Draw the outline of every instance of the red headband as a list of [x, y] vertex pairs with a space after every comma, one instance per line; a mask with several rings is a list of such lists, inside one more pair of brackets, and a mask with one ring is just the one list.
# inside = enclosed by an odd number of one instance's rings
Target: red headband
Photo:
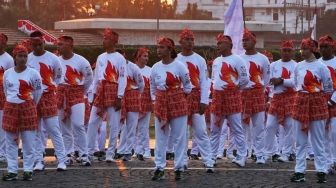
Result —
[[163, 37], [159, 39], [157, 43], [157, 44], [162, 45], [164, 45], [168, 47], [173, 48], [174, 46], [174, 45], [168, 38], [164, 37]]
[[247, 29], [244, 30], [243, 39], [250, 39], [254, 41], [255, 43], [256, 41], [256, 36], [251, 32]]
[[0, 42], [3, 43], [7, 43], [7, 37], [2, 33], [0, 33]]
[[280, 48], [281, 49], [294, 49], [294, 44], [292, 40], [285, 40], [287, 41], [282, 41]]
[[232, 41], [225, 35], [221, 33], [222, 34], [218, 34], [216, 37], [217, 42], [224, 42], [232, 44]]
[[313, 52], [317, 51], [316, 50], [316, 46], [314, 42], [311, 38], [306, 38], [302, 40], [301, 45], [301, 49], [303, 48], [307, 48], [311, 50]]
[[25, 39], [23, 40], [18, 44], [21, 45], [27, 48], [28, 52], [31, 52], [32, 51], [31, 42], [29, 39]]
[[16, 45], [12, 52], [14, 58], [18, 53], [25, 52], [27, 55], [28, 53], [28, 49], [24, 46], [19, 44], [17, 45]]
[[270, 52], [266, 50], [265, 50], [261, 53], [264, 54], [269, 60], [273, 60], [273, 54]]
[[320, 37], [319, 41], [319, 45], [323, 45], [321, 44], [333, 47], [334, 45], [334, 40], [329, 35], [325, 35], [325, 36]]
[[142, 47], [138, 49], [136, 56], [136, 60], [140, 58], [143, 54], [150, 52], [149, 51], [147, 48], [143, 47]]
[[116, 43], [118, 43], [118, 39], [119, 37], [117, 33], [116, 35], [116, 33], [111, 30], [113, 29], [108, 28], [107, 27], [104, 31], [103, 35], [104, 39], [109, 39], [115, 42]]
[[194, 39], [194, 35], [192, 31], [191, 31], [187, 28], [186, 28], [179, 34], [180, 40], [180, 41], [187, 38], [191, 38]]

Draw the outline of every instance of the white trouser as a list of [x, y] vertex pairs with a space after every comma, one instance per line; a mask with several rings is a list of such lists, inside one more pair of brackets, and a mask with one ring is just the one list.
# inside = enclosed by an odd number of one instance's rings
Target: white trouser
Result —
[[170, 134], [171, 129], [170, 131], [170, 127], [168, 132], [170, 132], [168, 133], [169, 137], [168, 138], [168, 142], [166, 152], [169, 153], [173, 153], [174, 151], [174, 143], [172, 137], [172, 135]]
[[[277, 116], [271, 115], [273, 114], [268, 114], [266, 125], [264, 141], [264, 148], [263, 153], [264, 151], [264, 156], [268, 158], [275, 154], [278, 154], [278, 150], [279, 150], [283, 151], [281, 155], [287, 157], [291, 154], [293, 142], [292, 138], [294, 137], [292, 136], [293, 130], [292, 132], [293, 124], [293, 119], [290, 117], [286, 117], [283, 125], [279, 125]], [[280, 132], [279, 137], [281, 133], [280, 129], [280, 126], [282, 126], [284, 131], [283, 138], [283, 144], [276, 144], [277, 141], [276, 136], [277, 132]], [[274, 145], [276, 145], [280, 148], [274, 148]]]
[[[244, 130], [242, 126], [241, 119], [241, 113], [234, 113], [236, 114], [226, 115], [228, 116], [223, 116], [223, 121], [226, 117], [229, 125], [230, 123], [230, 128], [232, 132], [234, 139], [234, 143], [236, 144], [237, 150], [237, 154], [240, 156], [247, 156], [246, 141], [244, 133]], [[220, 122], [220, 127], [217, 126], [215, 122], [214, 114], [211, 114], [211, 136], [210, 141], [211, 141], [213, 156], [218, 150], [219, 143], [218, 145], [218, 143], [220, 139], [221, 131], [223, 123], [224, 122]]]
[[99, 129], [98, 138], [97, 143], [99, 152], [100, 151], [105, 151], [106, 139], [106, 138], [107, 122], [105, 121], [104, 120], [101, 124], [100, 128]]
[[0, 110], [0, 157], [5, 157], [6, 155], [6, 151], [5, 132], [2, 127], [3, 111], [4, 110]]
[[[285, 141], [284, 139], [285, 131], [283, 126], [279, 126], [278, 130], [276, 134], [276, 144], [274, 148], [274, 153], [279, 154], [277, 155], [281, 155], [282, 151], [285, 146], [284, 145], [284, 141]], [[293, 122], [292, 120], [291, 126], [292, 126], [291, 130], [292, 130], [293, 126]], [[292, 135], [293, 131], [291, 131], [291, 133]], [[292, 147], [292, 142], [291, 145], [290, 147]], [[292, 136], [289, 137], [292, 138]], [[290, 150], [289, 152], [291, 152]], [[266, 135], [266, 132], [265, 133]]]
[[136, 136], [136, 130], [138, 123], [139, 112], [127, 112], [126, 122], [123, 126], [121, 131], [120, 140], [120, 144], [117, 151], [118, 151], [119, 154], [131, 154], [134, 144]]
[[222, 128], [220, 137], [219, 142], [219, 146], [217, 151], [214, 155], [216, 154], [218, 156], [223, 156], [225, 148], [225, 144], [227, 140], [228, 134], [228, 130], [229, 128], [226, 120], [225, 119], [222, 125]]
[[[184, 161], [185, 144], [187, 128], [187, 115], [181, 116], [170, 120], [166, 126], [162, 129], [160, 122], [156, 116], [155, 119], [155, 141], [156, 139], [155, 148], [155, 161], [156, 169], [164, 170], [166, 166], [166, 151], [169, 135], [171, 137], [174, 147], [175, 158], [174, 159], [174, 169], [177, 170], [183, 171]], [[170, 126], [170, 131], [168, 130]]]
[[57, 156], [58, 162], [64, 162], [67, 160], [66, 157], [65, 148], [60, 128], [58, 116], [54, 116], [52, 117], [40, 118], [39, 121], [39, 125], [37, 133], [37, 138], [34, 140], [36, 141], [35, 145], [36, 149], [35, 156], [35, 162], [40, 162], [44, 161], [43, 156], [45, 149], [45, 135], [43, 132], [43, 127], [50, 136], [54, 147], [54, 148], [56, 156]]
[[332, 152], [331, 150], [332, 146], [330, 145], [332, 145], [331, 132], [330, 130], [326, 130], [325, 133], [324, 145], [325, 149], [325, 155], [326, 163], [325, 168], [326, 166], [326, 171], [328, 171], [328, 169], [332, 168], [333, 164]]
[[16, 133], [6, 132], [6, 157], [8, 165], [7, 169], [9, 173], [18, 173], [18, 151], [19, 147], [18, 146], [20, 138], [21, 138], [22, 142], [23, 160], [23, 168], [25, 172], [31, 172], [33, 171], [34, 161], [35, 144], [34, 140], [36, 139], [36, 131], [22, 131], [24, 132]]
[[262, 156], [264, 144], [264, 142], [265, 124], [264, 119], [265, 121], [265, 112], [257, 112], [259, 113], [252, 114], [251, 117], [252, 122], [252, 126], [244, 123], [243, 128], [244, 126], [245, 134], [246, 134], [248, 130], [247, 129], [251, 128], [252, 130], [251, 134], [251, 138], [253, 145], [254, 152], [257, 157]]
[[136, 149], [136, 153], [139, 154], [143, 155], [145, 154], [147, 145], [149, 145], [149, 125], [151, 114], [151, 112], [146, 112], [146, 114], [138, 120], [137, 130]]
[[[204, 164], [208, 167], [213, 167], [214, 163], [212, 159], [211, 148], [210, 140], [207, 134], [207, 130], [206, 125], [204, 113], [203, 115], [201, 115], [197, 113], [192, 115], [192, 123], [191, 127], [193, 136], [194, 136]], [[188, 152], [188, 131], [187, 130], [186, 134], [186, 138], [185, 143], [186, 141], [184, 156], [185, 154], [185, 165], [187, 165], [188, 161], [187, 150]]]
[[[317, 172], [326, 172], [325, 169], [326, 171], [325, 164], [326, 166], [325, 152], [324, 143], [325, 143], [324, 139], [325, 135], [326, 121], [324, 120], [316, 120], [318, 121], [313, 121], [309, 122], [309, 130], [311, 141], [312, 147], [314, 151], [315, 155], [314, 162], [315, 168]], [[304, 173], [306, 169], [306, 156], [308, 141], [308, 134], [302, 130], [301, 122], [294, 120], [294, 123], [297, 130], [296, 141], [296, 159], [295, 172], [297, 172]]]
[[229, 156], [227, 155], [232, 154], [233, 156], [233, 151], [235, 148], [234, 138], [231, 128], [229, 128], [228, 134], [229, 132], [228, 141], [229, 141], [227, 150], [226, 154], [228, 154], [225, 156]]
[[199, 149], [194, 135], [192, 135], [192, 147], [190, 153], [190, 154], [194, 155], [198, 155], [199, 151]]
[[64, 123], [62, 120], [64, 116], [64, 110], [59, 110], [59, 114], [61, 129], [62, 130], [64, 143], [66, 154], [70, 154], [74, 152], [74, 145], [76, 144], [78, 148], [79, 156], [86, 155], [87, 155], [87, 141], [85, 128], [84, 123], [85, 108], [85, 104], [83, 103], [78, 103], [80, 104], [73, 105], [71, 108], [71, 114], [69, 118]]
[[[106, 155], [114, 157], [116, 146], [118, 136], [120, 127], [120, 116], [121, 110], [115, 111], [115, 107], [109, 107], [108, 109], [107, 107], [107, 112], [108, 126], [110, 127], [109, 144]], [[89, 155], [93, 155], [95, 151], [95, 147], [98, 133], [99, 126], [100, 126], [103, 120], [100, 116], [97, 115], [97, 107], [93, 106], [91, 111], [87, 134], [88, 144], [88, 151]]]
[[332, 141], [331, 144], [331, 150], [333, 161], [335, 164], [336, 162], [336, 117], [332, 117], [334, 118], [331, 118], [330, 122], [330, 126], [331, 140]]

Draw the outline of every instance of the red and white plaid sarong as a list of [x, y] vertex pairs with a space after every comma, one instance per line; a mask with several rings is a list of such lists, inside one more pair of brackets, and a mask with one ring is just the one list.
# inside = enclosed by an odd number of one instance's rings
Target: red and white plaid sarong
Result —
[[97, 115], [98, 115], [102, 118], [104, 118], [106, 110], [109, 107], [114, 107], [116, 104], [116, 100], [118, 96], [117, 94], [118, 90], [118, 85], [117, 83], [109, 82], [105, 80], [104, 80], [97, 86], [96, 98], [95, 98], [93, 106], [95, 106], [97, 109]]
[[291, 116], [293, 108], [295, 98], [296, 94], [295, 92], [287, 92], [279, 94], [274, 94], [269, 108], [268, 113], [273, 115], [277, 117], [280, 125], [284, 125], [284, 123], [286, 116]]
[[150, 94], [150, 90], [149, 88], [145, 88], [142, 94], [141, 93], [140, 108], [140, 116], [139, 118], [143, 117], [147, 112], [151, 112], [153, 110], [151, 98]]
[[51, 92], [47, 92], [43, 93], [41, 98], [37, 106], [37, 110], [39, 118], [43, 118], [50, 117], [58, 116], [57, 105], [57, 96], [55, 92], [53, 91], [49, 91]]
[[163, 91], [165, 90], [157, 90], [155, 94], [156, 96], [156, 100], [154, 106], [154, 112], [155, 116], [159, 119], [161, 126], [161, 128], [165, 128], [164, 127], [171, 119], [186, 115], [188, 115], [188, 111], [187, 100], [185, 94], [182, 89], [178, 88], [180, 89], [174, 89]]
[[237, 89], [233, 90], [223, 90], [225, 91], [218, 90], [214, 90], [213, 93], [213, 98], [211, 108], [211, 113], [213, 113], [214, 114], [216, 118], [215, 122], [217, 126], [221, 126], [219, 122], [222, 122], [222, 117], [228, 115], [242, 112], [242, 103], [241, 92]]
[[328, 111], [328, 107], [327, 102], [326, 102], [324, 93], [321, 92], [311, 93], [298, 92], [295, 97], [293, 111], [292, 115], [293, 119], [294, 119], [301, 122], [302, 124], [302, 130], [304, 131], [308, 131], [309, 127], [309, 122], [319, 120], [325, 120], [329, 117]]
[[[335, 117], [336, 117], [336, 105], [332, 105], [334, 106], [328, 106], [329, 118], [329, 119]], [[327, 93], [325, 94], [326, 100], [327, 103], [330, 99], [332, 95], [332, 93]]]
[[0, 110], [4, 110], [3, 109], [6, 99], [6, 95], [5, 97], [4, 89], [2, 84], [0, 84]]
[[137, 90], [134, 89], [132, 90], [125, 91], [125, 92], [124, 96], [122, 100], [121, 122], [125, 122], [123, 121], [126, 120], [127, 114], [127, 112], [140, 112], [140, 101], [141, 99], [140, 92]]
[[3, 122], [2, 126], [4, 130], [10, 132], [15, 133], [25, 131], [33, 131], [38, 129], [38, 124], [37, 109], [35, 103], [32, 101], [27, 101], [19, 104], [6, 102], [5, 101], [3, 112]]
[[62, 120], [62, 121], [66, 121], [66, 119], [70, 117], [71, 113], [71, 107], [77, 104], [84, 103], [84, 86], [82, 85], [75, 86], [71, 85], [67, 85], [63, 84], [65, 85], [60, 85], [58, 88], [57, 99], [58, 97], [58, 105], [57, 103], [58, 109], [64, 109], [64, 117]]
[[192, 115], [198, 113], [199, 113], [200, 109], [200, 100], [201, 96], [200, 91], [199, 89], [192, 89], [191, 93], [187, 96], [188, 112], [188, 124], [191, 125], [192, 125]]
[[90, 117], [91, 110], [91, 106], [88, 100], [88, 98], [84, 98], [85, 108], [84, 123], [85, 125], [89, 125], [88, 124]]
[[243, 121], [245, 124], [249, 124], [251, 115], [256, 114], [254, 113], [262, 112], [266, 110], [265, 97], [265, 93], [263, 88], [255, 88], [251, 89], [247, 89], [243, 90], [242, 95], [242, 105]]

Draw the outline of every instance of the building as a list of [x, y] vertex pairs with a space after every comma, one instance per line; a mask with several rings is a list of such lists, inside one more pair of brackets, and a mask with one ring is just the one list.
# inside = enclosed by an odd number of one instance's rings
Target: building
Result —
[[[309, 31], [310, 29], [314, 13], [315, 13], [316, 11], [317, 15], [322, 15], [324, 11], [336, 8], [335, 4], [336, 0], [250, 0], [244, 1], [245, 19], [248, 21], [260, 21], [273, 23], [277, 23], [282, 25], [282, 32], [290, 33], [292, 34], [297, 33], [301, 33], [301, 31]], [[212, 17], [219, 19], [223, 19], [224, 12], [230, 4], [231, 0], [177, 0], [177, 12], [181, 13], [186, 8], [188, 3], [197, 3], [198, 7], [205, 10], [212, 12]], [[286, 10], [286, 30], [285, 27], [285, 13]]]

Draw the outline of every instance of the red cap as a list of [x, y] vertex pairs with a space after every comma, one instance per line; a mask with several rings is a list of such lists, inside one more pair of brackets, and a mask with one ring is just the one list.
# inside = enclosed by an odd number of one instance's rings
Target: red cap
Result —
[[282, 41], [281, 44], [280, 49], [294, 49], [294, 44], [292, 40], [285, 40], [287, 41]]
[[261, 53], [263, 54], [270, 60], [268, 61], [273, 61], [273, 54], [270, 52], [266, 50], [265, 50]]
[[255, 43], [256, 41], [256, 36], [251, 32], [247, 29], [244, 30], [243, 39], [250, 39], [254, 41]]
[[328, 35], [327, 35], [320, 37], [320, 38], [318, 42], [319, 42], [319, 45], [325, 45], [333, 47], [334, 45], [334, 41], [332, 37]]
[[161, 38], [157, 41], [157, 44], [164, 45], [168, 47], [169, 47], [173, 48], [174, 46], [174, 44], [170, 41], [172, 40], [167, 39], [169, 38], [163, 37]]
[[17, 45], [16, 45], [12, 52], [14, 58], [18, 53], [25, 52], [27, 55], [28, 53], [28, 49], [24, 46], [19, 44]]
[[116, 32], [112, 31], [112, 29], [108, 28], [107, 27], [104, 31], [103, 35], [104, 39], [108, 39], [112, 40], [116, 43], [118, 42], [119, 36]]
[[193, 38], [194, 40], [194, 33], [190, 30], [187, 28], [186, 28], [183, 30], [182, 31], [179, 35], [180, 39], [180, 41], [186, 38]]
[[317, 51], [316, 50], [316, 46], [313, 39], [310, 38], [306, 38], [302, 40], [301, 44], [301, 48], [307, 48], [309, 49], [313, 52]]
[[228, 38], [228, 36], [221, 33], [222, 34], [218, 34], [216, 37], [217, 42], [224, 42], [232, 44], [232, 40], [231, 40], [229, 36]]

